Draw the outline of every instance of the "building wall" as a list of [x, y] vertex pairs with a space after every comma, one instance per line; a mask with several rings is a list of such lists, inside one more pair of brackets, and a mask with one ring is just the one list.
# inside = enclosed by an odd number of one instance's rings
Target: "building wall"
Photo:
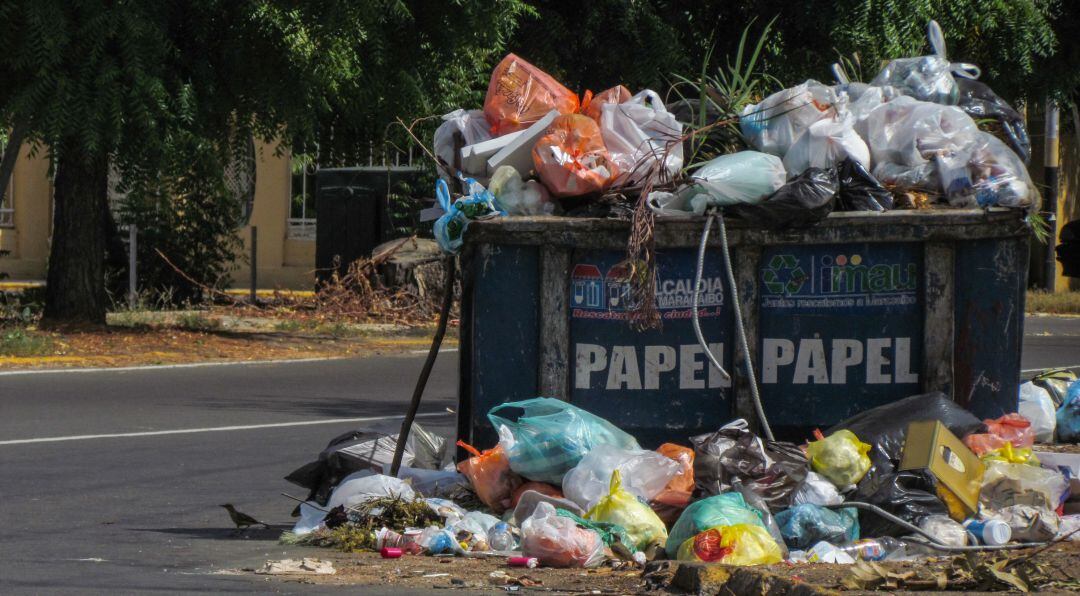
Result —
[[[237, 258], [232, 277], [234, 287], [248, 288], [250, 281], [249, 263], [251, 226], [258, 226], [257, 281], [259, 288], [312, 289], [314, 282], [315, 252], [314, 240], [287, 239], [291, 183], [290, 154], [286, 151], [278, 154], [276, 145], [256, 142], [256, 188], [252, 216], [249, 224], [237, 232], [243, 240], [243, 249]], [[10, 256], [0, 258], [0, 271], [8, 273], [12, 280], [42, 280], [46, 278], [52, 211], [52, 184], [49, 175], [49, 161], [44, 149], [32, 155], [28, 144], [22, 148], [12, 178], [13, 204], [15, 227], [0, 229], [0, 250], [10, 251]]]

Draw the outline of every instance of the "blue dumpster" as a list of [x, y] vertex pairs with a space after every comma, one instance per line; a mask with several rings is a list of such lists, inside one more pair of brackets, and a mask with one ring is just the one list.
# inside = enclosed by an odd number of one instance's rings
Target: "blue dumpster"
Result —
[[[814, 427], [825, 428], [861, 411], [925, 391], [942, 391], [982, 418], [1016, 411], [1028, 254], [1028, 229], [1020, 212], [1013, 210], [925, 210], [876, 214], [836, 213], [810, 229], [779, 232], [728, 219], [728, 233], [742, 313], [765, 412], [776, 435], [802, 438]], [[710, 365], [692, 330], [691, 318], [696, 255], [703, 219], [658, 219], [655, 230], [657, 275], [656, 305], [664, 323], [660, 329], [637, 331], [626, 320], [632, 305], [624, 265], [628, 223], [614, 220], [532, 217], [474, 222], [468, 230], [462, 257], [463, 283], [459, 435], [474, 444], [491, 445], [497, 438], [485, 415], [495, 405], [542, 395], [564, 399], [612, 421], [649, 447], [713, 430], [736, 417], [755, 418], [734, 330], [735, 307], [730, 296], [715, 233], [702, 275], [699, 315], [706, 343], [734, 378], [729, 383]]]

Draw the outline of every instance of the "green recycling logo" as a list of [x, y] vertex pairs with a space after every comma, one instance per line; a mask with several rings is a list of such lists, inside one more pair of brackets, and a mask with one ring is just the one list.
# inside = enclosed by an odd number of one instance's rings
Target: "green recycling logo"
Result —
[[797, 258], [790, 254], [777, 254], [772, 257], [763, 272], [763, 282], [769, 294], [785, 294], [789, 295], [798, 293], [808, 277], [806, 273], [801, 267]]

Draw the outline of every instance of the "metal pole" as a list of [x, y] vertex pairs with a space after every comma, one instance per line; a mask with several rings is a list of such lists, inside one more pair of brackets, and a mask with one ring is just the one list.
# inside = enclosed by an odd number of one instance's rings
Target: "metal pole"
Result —
[[132, 222], [129, 226], [129, 291], [128, 295], [129, 307], [133, 309], [136, 305], [137, 299], [137, 225]]
[[250, 302], [256, 305], [257, 297], [256, 291], [257, 289], [257, 227], [252, 225], [251, 230], [250, 247], [251, 251], [250, 258]]
[[1051, 98], [1046, 101], [1046, 114], [1044, 160], [1044, 177], [1047, 190], [1044, 205], [1049, 235], [1045, 252], [1045, 271], [1044, 288], [1051, 293], [1055, 292], [1057, 267], [1055, 255], [1055, 246], [1057, 242], [1057, 221], [1059, 182], [1059, 107]]

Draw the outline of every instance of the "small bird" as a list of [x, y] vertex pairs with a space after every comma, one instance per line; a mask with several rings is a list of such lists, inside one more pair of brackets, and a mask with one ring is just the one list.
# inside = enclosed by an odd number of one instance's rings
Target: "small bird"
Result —
[[231, 519], [236, 526], [238, 531], [246, 529], [253, 525], [261, 525], [265, 528], [269, 529], [269, 525], [263, 522], [259, 521], [247, 514], [237, 511], [232, 504], [219, 505], [227, 510]]

